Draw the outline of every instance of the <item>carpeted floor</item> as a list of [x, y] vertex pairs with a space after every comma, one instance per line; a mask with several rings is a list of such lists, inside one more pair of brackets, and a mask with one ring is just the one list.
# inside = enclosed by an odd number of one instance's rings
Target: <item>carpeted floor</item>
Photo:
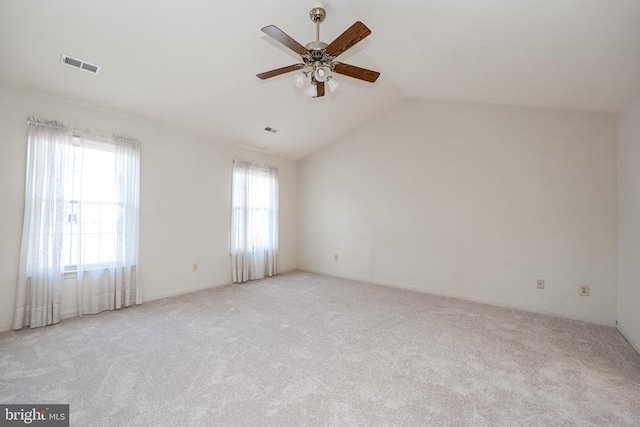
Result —
[[618, 332], [612, 328], [426, 294], [300, 272], [242, 285], [232, 285], [152, 302], [134, 308], [64, 321], [56, 326], [0, 334], [0, 403], [70, 403], [71, 426], [354, 425], [548, 425], [640, 425], [640, 357]]

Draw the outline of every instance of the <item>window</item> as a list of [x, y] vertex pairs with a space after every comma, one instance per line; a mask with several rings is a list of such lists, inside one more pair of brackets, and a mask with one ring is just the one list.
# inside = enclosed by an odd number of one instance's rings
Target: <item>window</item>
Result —
[[80, 255], [79, 250], [82, 241], [84, 264], [96, 266], [113, 263], [116, 258], [116, 247], [118, 235], [118, 216], [121, 209], [116, 189], [115, 152], [94, 147], [83, 149], [79, 144], [71, 147], [64, 183], [65, 205], [65, 216], [62, 261], [66, 270], [75, 270]]
[[[276, 201], [271, 197], [271, 188], [273, 184], [273, 177], [266, 171], [257, 171], [249, 188], [246, 197], [242, 194], [245, 190], [237, 186], [234, 201], [234, 217], [241, 218], [246, 215], [247, 220], [237, 222], [234, 226], [235, 237], [233, 251], [242, 251], [245, 247], [253, 251], [269, 247], [272, 241], [271, 226], [272, 217], [277, 216], [278, 207], [273, 205]], [[245, 180], [244, 171], [236, 171], [239, 176], [235, 177], [235, 182]]]
[[78, 290], [78, 311], [80, 315], [114, 309], [142, 303], [142, 293], [138, 281], [140, 144], [130, 138], [87, 131], [81, 135], [66, 124], [52, 121], [44, 121], [31, 117], [29, 123], [24, 220], [14, 322], [14, 330], [26, 325], [41, 326], [59, 321], [63, 271], [75, 271]]
[[136, 142], [114, 138], [87, 132], [81, 138], [75, 137], [59, 167], [64, 168], [63, 179], [65, 213], [62, 234], [62, 263], [67, 271], [76, 269], [78, 264], [82, 264], [85, 269], [102, 267], [118, 263], [127, 252], [127, 238], [131, 242], [132, 237], [137, 238], [139, 202], [139, 150]]
[[240, 282], [261, 278], [277, 274], [278, 233], [278, 172], [276, 168], [251, 164], [247, 162], [235, 161], [233, 169], [231, 244], [233, 282]]

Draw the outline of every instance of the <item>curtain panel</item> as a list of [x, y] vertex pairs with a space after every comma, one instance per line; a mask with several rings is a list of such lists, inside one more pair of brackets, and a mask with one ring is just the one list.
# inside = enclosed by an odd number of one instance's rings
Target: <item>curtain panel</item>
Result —
[[234, 283], [247, 281], [272, 276], [278, 273], [278, 223], [279, 192], [278, 169], [236, 160], [233, 167], [232, 194], [232, 224], [231, 241], [232, 279]]
[[[79, 315], [96, 313], [142, 303], [142, 293], [138, 281], [139, 227], [139, 190], [140, 146], [137, 141], [88, 131], [83, 133], [81, 145], [85, 153], [97, 153], [101, 161], [95, 162], [85, 154], [82, 158], [80, 169], [81, 176], [78, 203], [78, 231], [75, 242], [78, 248], [76, 260], [78, 291]], [[97, 247], [100, 252], [96, 255]]]
[[62, 123], [50, 121], [41, 121], [35, 118], [30, 118], [27, 146], [27, 169], [25, 193], [25, 205], [15, 309], [12, 329], [20, 329], [27, 325], [33, 328], [58, 323], [60, 319], [60, 305], [64, 265], [62, 265], [62, 246], [66, 201], [64, 195], [66, 169], [58, 166], [67, 163], [72, 155], [72, 130]]

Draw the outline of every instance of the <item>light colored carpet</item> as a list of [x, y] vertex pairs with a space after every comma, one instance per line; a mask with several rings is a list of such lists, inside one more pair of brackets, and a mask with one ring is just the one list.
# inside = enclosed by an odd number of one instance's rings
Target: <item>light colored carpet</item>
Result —
[[134, 308], [64, 321], [56, 326], [0, 334], [0, 403], [70, 403], [72, 426], [349, 425], [627, 425], [640, 426], [640, 357], [615, 329], [470, 302], [306, 273], [295, 272], [248, 284], [227, 286], [152, 302]]

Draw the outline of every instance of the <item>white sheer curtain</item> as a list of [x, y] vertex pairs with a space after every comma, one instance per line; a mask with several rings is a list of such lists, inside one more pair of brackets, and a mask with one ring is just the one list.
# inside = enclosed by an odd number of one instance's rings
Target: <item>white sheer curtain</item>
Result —
[[65, 272], [77, 272], [78, 310], [80, 315], [121, 308], [142, 302], [142, 293], [138, 278], [139, 219], [139, 184], [140, 150], [139, 143], [129, 138], [92, 132], [83, 132], [81, 139], [73, 134], [77, 132], [61, 123], [41, 121], [32, 117], [29, 121], [25, 208], [15, 312], [12, 329], [20, 329], [25, 326], [38, 327], [59, 322], [63, 277]]
[[142, 295], [138, 280], [139, 222], [139, 142], [122, 137], [115, 137], [86, 131], [81, 138], [82, 153], [79, 164], [80, 177], [77, 217], [77, 234], [73, 236], [77, 250], [76, 255], [79, 314], [91, 314], [142, 303]]
[[245, 282], [249, 280], [259, 279], [277, 274], [278, 270], [278, 170], [272, 167], [257, 165], [248, 162], [235, 160], [233, 168], [232, 199], [232, 227], [231, 240], [232, 274], [233, 282]]
[[12, 328], [17, 329], [27, 326], [34, 328], [60, 322], [60, 304], [64, 267], [62, 259], [63, 233], [66, 218], [65, 181], [66, 169], [59, 166], [67, 163], [72, 155], [72, 131], [61, 123], [40, 121], [35, 118], [29, 118], [29, 126], [27, 156], [27, 169], [25, 195], [25, 206], [15, 310]]

